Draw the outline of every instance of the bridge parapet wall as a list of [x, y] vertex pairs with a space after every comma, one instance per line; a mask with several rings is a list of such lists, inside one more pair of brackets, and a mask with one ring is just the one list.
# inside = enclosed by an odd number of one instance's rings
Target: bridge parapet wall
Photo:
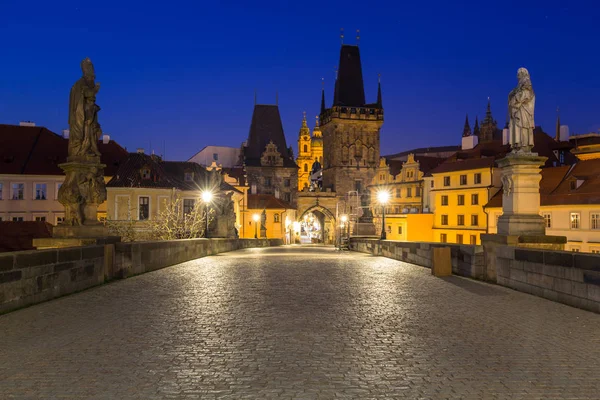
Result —
[[[493, 282], [513, 289], [572, 306], [600, 313], [600, 255], [551, 250], [540, 250], [521, 248], [504, 245], [495, 249], [496, 276]], [[454, 274], [487, 281], [484, 248], [480, 246], [437, 243], [390, 241], [362, 238], [351, 238], [350, 243], [351, 250], [383, 256], [431, 268], [432, 258], [432, 249], [436, 247], [450, 247]]]
[[0, 253], [0, 314], [6, 312], [83, 290], [103, 283], [109, 280], [123, 278], [163, 268], [202, 257], [244, 248], [276, 246], [283, 244], [281, 239], [190, 239], [169, 241], [121, 243], [80, 247]]
[[454, 274], [480, 279], [484, 279], [485, 275], [485, 266], [483, 248], [482, 246], [422, 242], [410, 242], [373, 239], [365, 238], [351, 238], [350, 243], [350, 249], [356, 251], [373, 254], [411, 263], [429, 268], [431, 268], [433, 255], [432, 249], [438, 247], [447, 247], [451, 248], [452, 268]]

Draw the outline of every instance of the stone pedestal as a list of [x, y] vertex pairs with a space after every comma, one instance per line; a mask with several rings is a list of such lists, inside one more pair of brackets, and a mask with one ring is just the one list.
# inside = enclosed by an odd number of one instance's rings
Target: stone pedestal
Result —
[[353, 225], [352, 234], [354, 236], [377, 236], [377, 229], [374, 223], [370, 222], [358, 222]]
[[535, 236], [545, 235], [545, 227], [543, 218], [540, 214], [540, 201], [539, 184], [541, 179], [540, 168], [546, 161], [547, 157], [540, 157], [535, 153], [509, 153], [506, 157], [496, 162], [501, 169], [503, 188], [503, 214], [498, 221], [498, 235], [515, 235], [520, 236], [524, 235]]

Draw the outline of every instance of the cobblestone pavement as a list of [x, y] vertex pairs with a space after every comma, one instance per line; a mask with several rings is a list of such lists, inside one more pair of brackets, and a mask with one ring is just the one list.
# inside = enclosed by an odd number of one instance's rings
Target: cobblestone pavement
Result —
[[84, 399], [257, 398], [319, 399], [356, 398], [407, 398], [412, 399], [473, 398], [505, 399], [600, 398], [600, 316], [500, 287], [456, 277], [441, 279], [431, 277], [428, 269], [393, 260], [356, 253], [342, 253], [323, 247], [287, 247], [243, 250], [197, 260], [114, 283], [0, 316], [0, 399]]

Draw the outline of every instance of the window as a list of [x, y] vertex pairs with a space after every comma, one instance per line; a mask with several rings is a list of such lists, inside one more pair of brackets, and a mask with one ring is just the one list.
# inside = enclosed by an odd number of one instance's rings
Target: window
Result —
[[288, 179], [284, 179], [284, 186], [286, 187], [290, 187], [291, 185], [291, 181], [288, 177]]
[[407, 188], [407, 197], [412, 197], [412, 188]]
[[23, 200], [24, 198], [24, 184], [22, 183], [13, 183], [12, 188], [12, 194], [11, 198], [14, 200]]
[[188, 214], [192, 212], [194, 208], [195, 204], [195, 199], [184, 199], [183, 202], [183, 212], [184, 214]]
[[35, 183], [35, 199], [38, 200], [46, 200], [47, 196], [46, 197], [47, 191], [47, 187], [45, 183], [39, 184]]
[[184, 180], [188, 182], [191, 181], [193, 181], [193, 174], [194, 176], [193, 172], [185, 172], [184, 175]]
[[441, 215], [441, 225], [448, 225], [448, 215]]
[[441, 205], [443, 206], [447, 206], [448, 204], [448, 196], [446, 195], [442, 195], [441, 198]]
[[431, 188], [434, 188], [434, 182], [432, 179], [431, 184]]
[[401, 235], [402, 233], [402, 226], [398, 226], [398, 234]]
[[213, 153], [213, 159], [214, 161], [218, 161], [218, 153]]
[[149, 218], [149, 197], [148, 197], [143, 196], [139, 197], [139, 220], [148, 220]]
[[44, 216], [36, 216], [35, 219], [36, 222], [44, 222], [46, 221], [46, 217]]
[[571, 229], [579, 229], [580, 227], [580, 214], [578, 213], [571, 213], [570, 216], [570, 221], [571, 221], [570, 225]]
[[57, 216], [56, 218], [56, 222], [57, 226], [58, 224], [62, 224], [64, 221], [64, 217]]
[[471, 226], [478, 226], [478, 215], [476, 214], [472, 215], [471, 216]]
[[386, 232], [389, 234], [391, 234], [391, 226], [388, 225], [387, 228]]
[[572, 247], [571, 250], [573, 252], [580, 252], [580, 248], [578, 247]]
[[24, 221], [24, 218], [22, 217], [12, 217], [12, 221], [15, 222], [20, 222]]
[[466, 185], [467, 183], [467, 176], [465, 175], [460, 175], [460, 185]]
[[308, 164], [304, 164], [304, 172], [308, 172]]
[[272, 183], [272, 181], [270, 177], [266, 177], [265, 176], [264, 181], [266, 187], [271, 187]]
[[591, 229], [595, 230], [599, 230], [600, 228], [600, 213], [591, 213]]
[[600, 249], [591, 249], [591, 251], [590, 249], [591, 253], [596, 254], [600, 254]]
[[60, 189], [62, 185], [62, 183], [58, 183], [56, 184], [55, 199], [58, 199], [58, 194]]
[[274, 216], [274, 222], [276, 223], [280, 222], [280, 218], [279, 214], [275, 213]]
[[472, 194], [471, 197], [471, 205], [478, 205], [478, 194]]
[[464, 195], [458, 195], [457, 204], [460, 206], [464, 205]]
[[394, 208], [394, 212], [395, 214], [399, 214], [400, 212], [400, 208], [399, 206], [395, 206]]
[[421, 189], [422, 188], [418, 187], [416, 189], [416, 195], [414, 196], [419, 197], [421, 196]]
[[458, 215], [457, 218], [457, 225], [462, 226], [464, 226], [464, 215]]
[[355, 191], [357, 191], [359, 193], [363, 192], [362, 191], [362, 180], [355, 180]]
[[442, 179], [444, 179], [444, 186], [450, 186], [450, 176], [446, 176]]
[[447, 234], [443, 233], [441, 234], [440, 235], [440, 242], [443, 243], [447, 243]]
[[552, 226], [551, 214], [549, 213], [544, 213], [542, 214], [543, 216], [546, 229], [547, 228], [551, 228]]
[[476, 235], [470, 235], [470, 244], [472, 245], [476, 245]]
[[3, 198], [3, 185], [4, 184], [0, 183], [0, 200], [4, 199]]
[[477, 184], [481, 184], [481, 173], [476, 173], [474, 176], [474, 183]]
[[308, 149], [306, 143], [303, 147], [303, 152], [308, 152]]
[[402, 189], [398, 188], [396, 190], [396, 196], [397, 198], [401, 198], [401, 190]]
[[463, 244], [463, 235], [461, 234], [457, 234], [456, 237], [456, 242], [459, 244]]
[[150, 179], [151, 177], [151, 173], [149, 168], [143, 168], [141, 171], [141, 175], [142, 179]]
[[283, 197], [284, 201], [289, 202], [291, 201], [291, 194], [286, 192], [287, 193], [283, 193]]

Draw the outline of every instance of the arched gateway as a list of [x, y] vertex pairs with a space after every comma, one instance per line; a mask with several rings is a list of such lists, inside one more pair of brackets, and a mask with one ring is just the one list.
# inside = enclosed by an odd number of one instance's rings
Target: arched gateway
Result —
[[337, 199], [334, 192], [311, 192], [305, 191], [298, 193], [297, 201], [298, 209], [297, 213], [299, 226], [299, 234], [297, 238], [302, 244], [311, 243], [334, 244], [336, 239], [336, 213]]

